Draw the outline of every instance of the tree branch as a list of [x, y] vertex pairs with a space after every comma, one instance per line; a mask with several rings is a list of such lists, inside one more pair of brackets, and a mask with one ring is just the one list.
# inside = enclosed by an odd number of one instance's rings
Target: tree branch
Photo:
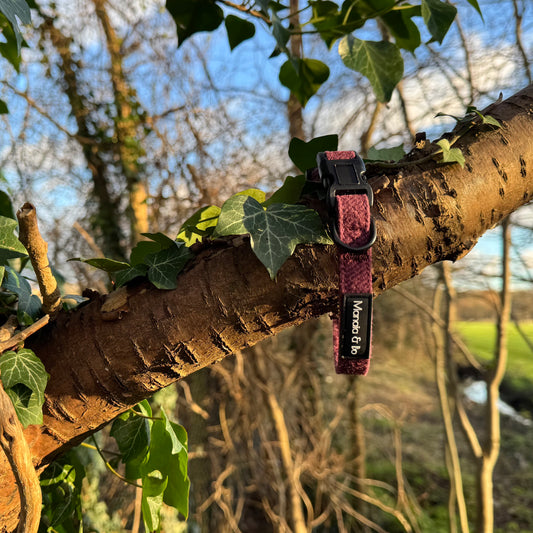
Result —
[[[252, 252], [246, 238], [236, 237], [201, 247], [194, 261], [180, 274], [178, 290], [160, 291], [145, 282], [119, 289], [122, 302], [119, 312], [108, 314], [103, 307], [107, 297], [97, 295], [87, 304], [71, 312], [61, 312], [55, 321], [32, 337], [26, 344], [40, 357], [51, 377], [46, 392], [43, 426], [29, 426], [25, 433], [35, 459], [43, 468], [56, 455], [78, 443], [122, 412], [161, 388], [285, 328], [336, 309], [338, 298], [337, 258], [334, 247], [319, 245], [301, 245], [273, 281]], [[466, 254], [483, 233], [533, 197], [533, 181], [529, 176], [533, 168], [533, 85], [494, 107], [490, 113], [504, 125], [502, 129], [478, 129], [467, 134], [457, 143], [466, 156], [465, 168], [455, 165], [439, 166], [432, 162], [387, 174], [369, 175], [375, 194], [374, 214], [378, 235], [373, 251], [373, 285], [376, 295], [419, 273], [427, 266], [443, 259], [456, 259]], [[0, 522], [15, 524], [19, 506], [12, 500], [14, 487], [8, 469], [0, 463], [0, 503]]]
[[43, 310], [45, 314], [54, 314], [61, 308], [61, 297], [59, 288], [56, 280], [52, 273], [47, 256], [48, 249], [48, 245], [41, 235], [39, 231], [35, 207], [30, 203], [25, 203], [20, 210], [17, 211], [17, 218], [19, 222], [19, 239], [28, 252], [38, 283], [43, 301]]

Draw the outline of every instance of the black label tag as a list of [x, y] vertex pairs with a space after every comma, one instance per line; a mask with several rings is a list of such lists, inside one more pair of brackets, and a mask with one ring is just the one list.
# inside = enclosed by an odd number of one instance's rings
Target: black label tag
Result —
[[346, 294], [344, 298], [340, 323], [341, 328], [340, 335], [340, 356], [344, 358], [357, 359], [369, 359], [370, 343], [372, 312], [372, 296], [368, 294], [363, 295], [353, 294]]

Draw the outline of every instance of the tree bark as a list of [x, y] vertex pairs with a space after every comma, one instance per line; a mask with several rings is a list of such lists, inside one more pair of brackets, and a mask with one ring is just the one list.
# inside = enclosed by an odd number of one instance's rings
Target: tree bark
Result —
[[[36, 464], [44, 468], [54, 456], [75, 445], [129, 407], [163, 387], [285, 328], [334, 310], [338, 300], [337, 258], [334, 247], [321, 245], [302, 245], [283, 267], [274, 282], [252, 253], [247, 238], [236, 237], [201, 247], [196, 257], [180, 276], [178, 290], [162, 291], [143, 283], [94, 298], [87, 304], [73, 311], [60, 313], [57, 319], [31, 338], [27, 344], [42, 360], [51, 377], [46, 392], [43, 426], [29, 426], [25, 433]], [[373, 252], [373, 286], [376, 295], [419, 273], [427, 266], [443, 259], [454, 260], [468, 252], [482, 234], [513, 211], [533, 198], [533, 135], [533, 85], [487, 111], [503, 123], [501, 130], [473, 130], [459, 142], [467, 161], [464, 169], [457, 165], [438, 165], [431, 160], [419, 165], [408, 165], [387, 174], [375, 167], [368, 172], [375, 195], [374, 214], [378, 235]], [[0, 463], [0, 521], [8, 531], [15, 527], [19, 506], [16, 486], [7, 463]]]

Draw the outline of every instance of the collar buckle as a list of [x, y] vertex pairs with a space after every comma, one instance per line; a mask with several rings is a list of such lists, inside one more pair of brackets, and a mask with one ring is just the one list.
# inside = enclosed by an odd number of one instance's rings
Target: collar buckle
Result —
[[374, 221], [371, 216], [369, 234], [367, 242], [358, 246], [352, 246], [341, 240], [338, 232], [336, 220], [336, 199], [339, 194], [364, 194], [368, 196], [369, 205], [373, 206], [373, 191], [366, 179], [364, 162], [360, 156], [350, 159], [342, 159], [334, 160], [328, 159], [326, 152], [319, 152], [317, 156], [318, 171], [323, 186], [326, 191], [326, 201], [330, 218], [330, 228], [334, 241], [340, 246], [353, 253], [362, 253], [369, 249], [374, 243], [376, 239], [376, 231]]

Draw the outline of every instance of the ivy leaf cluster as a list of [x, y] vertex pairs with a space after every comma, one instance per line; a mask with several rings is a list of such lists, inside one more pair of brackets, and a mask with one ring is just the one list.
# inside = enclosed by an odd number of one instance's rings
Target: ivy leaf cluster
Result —
[[175, 508], [186, 518], [188, 514], [188, 499], [190, 483], [187, 472], [188, 451], [187, 446], [187, 434], [183, 427], [169, 420], [162, 409], [159, 417], [153, 417], [150, 405], [147, 401], [142, 401], [136, 408], [121, 415], [112, 423], [111, 436], [115, 438], [121, 454], [121, 461], [125, 465], [126, 477], [131, 480], [141, 480], [142, 490], [142, 502], [141, 507], [146, 530], [155, 531], [159, 529], [161, 508], [164, 503]]
[[82, 516], [81, 493], [83, 480], [86, 476], [86, 470], [79, 458], [77, 449], [72, 449], [56, 461], [52, 462], [40, 476], [40, 480], [43, 502], [40, 527], [39, 532], [57, 531], [63, 533], [77, 533], [81, 531]]
[[118, 287], [140, 277], [146, 277], [156, 287], [160, 289], [174, 289], [177, 285], [177, 276], [191, 257], [191, 253], [184, 242], [175, 240], [161, 233], [147, 233], [142, 234], [150, 240], [140, 241], [132, 250], [129, 262], [123, 262], [105, 258], [74, 258], [69, 261], [80, 261], [102, 270], [113, 276]]
[[[18, 223], [14, 218], [14, 210], [8, 194], [0, 190], [0, 316], [4, 323], [12, 315], [16, 315], [20, 326], [30, 326], [41, 312], [41, 301], [37, 295], [33, 294], [30, 283], [21, 273], [27, 263], [27, 252], [15, 234]], [[44, 392], [49, 376], [39, 358], [29, 349], [21, 348], [16, 351], [7, 351], [0, 355], [0, 377], [3, 387], [13, 404], [17, 415], [23, 426], [42, 423], [42, 406], [44, 402]]]
[[[332, 243], [318, 214], [313, 210], [298, 204], [306, 185], [305, 175], [301, 174], [296, 176], [288, 176], [281, 187], [268, 198], [264, 191], [254, 188], [240, 192], [228, 199], [222, 207], [208, 206], [201, 208], [184, 222], [175, 239], [160, 233], [143, 233], [148, 240], [139, 242], [131, 253], [129, 263], [105, 258], [75, 258], [70, 260], [80, 261], [105, 271], [113, 278], [118, 287], [138, 278], [145, 277], [160, 289], [174, 289], [177, 285], [177, 276], [193, 256], [190, 247], [204, 239], [246, 234], [250, 234], [252, 250], [274, 279], [282, 265], [300, 243]], [[338, 136], [328, 135], [306, 142], [296, 138], [290, 142], [289, 155], [295, 166], [303, 171], [316, 166], [317, 152], [337, 150]]]
[[[300, 9], [299, 17], [305, 18], [298, 26], [292, 26], [289, 1], [256, 0], [255, 4], [229, 5], [237, 10], [235, 14], [228, 13], [228, 3], [221, 0], [166, 0], [166, 8], [175, 21], [179, 47], [187, 39], [198, 32], [215, 30], [224, 22], [231, 51], [255, 35], [255, 22], [265, 23], [276, 43], [271, 58], [283, 53], [288, 57], [279, 70], [279, 81], [292, 92], [304, 106], [330, 76], [329, 67], [317, 59], [293, 56], [287, 44], [292, 34], [318, 34], [329, 50], [339, 40], [338, 53], [347, 67], [360, 73], [368, 79], [378, 101], [389, 102], [394, 89], [403, 76], [404, 67], [401, 50], [414, 53], [422, 42], [418, 19], [422, 19], [431, 37], [430, 42], [442, 43], [457, 15], [457, 8], [445, 0], [421, 0], [418, 4], [393, 0], [367, 0], [359, 2], [349, 1], [339, 3], [328, 0], [308, 0], [307, 9]], [[378, 20], [393, 38], [379, 41], [364, 40], [356, 36], [357, 31], [363, 28], [371, 20]], [[482, 14], [477, 0], [468, 0], [469, 4]]]

